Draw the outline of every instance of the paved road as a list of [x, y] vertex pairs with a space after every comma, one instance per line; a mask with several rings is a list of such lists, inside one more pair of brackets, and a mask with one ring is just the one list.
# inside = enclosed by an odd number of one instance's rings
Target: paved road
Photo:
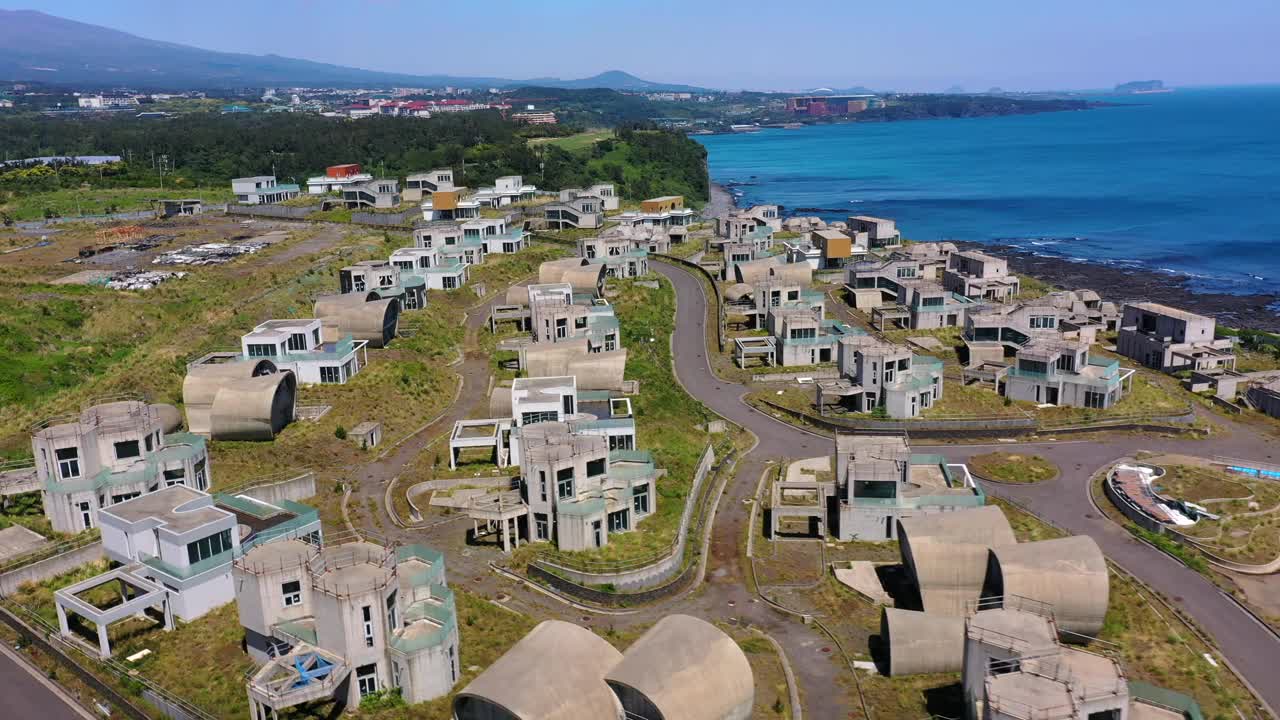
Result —
[[17, 719], [60, 720], [84, 720], [84, 716], [71, 707], [58, 693], [22, 666], [6, 652], [0, 652], [0, 686], [3, 690], [3, 697], [0, 701], [0, 717]]
[[[1063, 471], [1059, 480], [1027, 487], [989, 487], [994, 493], [1016, 499], [1037, 514], [1072, 532], [1092, 536], [1107, 556], [1176, 603], [1213, 637], [1223, 654], [1272, 708], [1280, 708], [1280, 639], [1204, 578], [1161, 552], [1134, 540], [1127, 532], [1096, 512], [1087, 495], [1088, 479], [1100, 468], [1142, 449], [1263, 459], [1280, 452], [1274, 439], [1260, 436], [1245, 426], [1219, 422], [1229, 430], [1225, 437], [1198, 442], [1129, 436], [1110, 442], [1076, 442], [1021, 444], [1054, 461]], [[677, 294], [678, 313], [674, 346], [677, 376], [688, 391], [716, 412], [752, 431], [761, 443], [741, 464], [738, 481], [730, 488], [727, 505], [731, 507], [750, 491], [743, 478], [755, 479], [767, 458], [809, 457], [830, 453], [831, 441], [782, 422], [749, 407], [741, 399], [747, 388], [714, 376], [706, 359], [706, 302], [702, 284], [689, 270], [657, 262], [652, 267], [672, 281]], [[743, 537], [746, 519], [743, 513], [732, 513], [713, 530], [716, 545]], [[940, 446], [935, 449], [957, 463], [988, 449], [971, 446]]]

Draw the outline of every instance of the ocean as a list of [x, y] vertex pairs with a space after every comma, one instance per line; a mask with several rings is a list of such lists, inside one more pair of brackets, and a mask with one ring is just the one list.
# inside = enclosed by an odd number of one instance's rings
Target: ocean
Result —
[[1241, 294], [1280, 293], [1280, 86], [1180, 90], [1166, 94], [1095, 98], [1124, 105], [1079, 111], [1002, 117], [820, 125], [747, 134], [697, 136], [708, 149], [711, 178], [730, 188], [739, 204], [772, 203], [784, 205], [786, 214], [817, 215], [829, 220], [857, 214], [894, 218], [905, 238], [916, 240], [965, 240], [1017, 246], [1041, 254], [1191, 276], [1193, 290]]

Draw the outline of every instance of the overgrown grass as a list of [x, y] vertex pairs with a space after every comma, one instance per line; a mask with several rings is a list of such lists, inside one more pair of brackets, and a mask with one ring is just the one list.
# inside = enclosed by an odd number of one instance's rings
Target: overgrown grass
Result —
[[65, 218], [144, 210], [151, 209], [150, 199], [174, 199], [199, 198], [208, 203], [224, 203], [235, 199], [228, 185], [214, 188], [165, 188], [114, 188], [64, 189], [33, 193], [0, 193], [0, 212], [8, 215], [15, 221], [43, 220], [48, 213]]
[[1059, 471], [1056, 465], [1041, 456], [1006, 452], [993, 452], [971, 457], [967, 466], [976, 474], [984, 478], [1001, 482], [1018, 483], [1035, 483], [1051, 479], [1057, 476]]
[[528, 143], [530, 146], [545, 145], [556, 146], [570, 152], [576, 152], [584, 150], [601, 141], [613, 136], [613, 130], [589, 130], [564, 137], [548, 138], [531, 138]]

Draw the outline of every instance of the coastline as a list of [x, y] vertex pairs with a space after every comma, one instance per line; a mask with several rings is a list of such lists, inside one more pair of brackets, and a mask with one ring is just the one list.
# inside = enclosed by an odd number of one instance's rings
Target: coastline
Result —
[[[1192, 278], [1183, 274], [1164, 273], [1147, 269], [1074, 261], [1065, 257], [1047, 256], [1005, 244], [968, 241], [957, 241], [958, 247], [978, 249], [1006, 257], [1011, 269], [1062, 289], [1093, 289], [1106, 300], [1121, 303], [1148, 301], [1166, 304], [1213, 317], [1226, 326], [1280, 332], [1280, 294], [1256, 294], [1244, 295], [1198, 292], [1191, 289]], [[711, 182], [709, 188], [710, 198], [703, 215], [710, 218], [737, 208], [736, 198], [722, 183]]]

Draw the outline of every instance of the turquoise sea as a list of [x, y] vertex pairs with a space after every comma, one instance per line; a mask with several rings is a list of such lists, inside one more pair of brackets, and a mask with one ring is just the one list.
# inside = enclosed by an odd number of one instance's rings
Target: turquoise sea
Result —
[[1182, 89], [1166, 94], [1096, 98], [1124, 105], [1080, 111], [1004, 117], [822, 125], [791, 130], [773, 129], [751, 134], [703, 136], [696, 138], [708, 147], [711, 179], [730, 187], [740, 204], [777, 203], [789, 214], [819, 215], [831, 220], [862, 213], [896, 219], [905, 237], [918, 240], [955, 239], [1016, 245], [1039, 253], [1190, 275], [1196, 289], [1237, 293], [1280, 293], [1280, 86], [1212, 89]]

